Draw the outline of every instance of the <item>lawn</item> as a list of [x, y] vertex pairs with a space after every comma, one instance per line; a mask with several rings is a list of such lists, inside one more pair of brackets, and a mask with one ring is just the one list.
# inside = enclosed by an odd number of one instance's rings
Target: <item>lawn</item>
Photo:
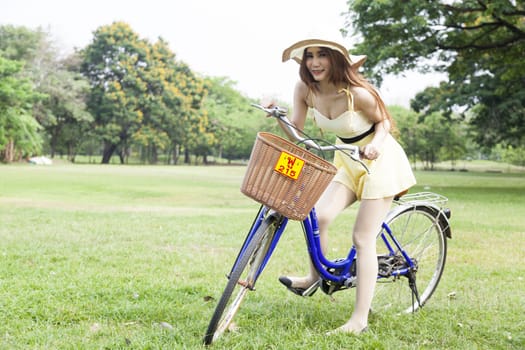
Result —
[[[258, 205], [239, 192], [244, 167], [77, 165], [32, 166], [25, 165], [0, 165], [0, 349], [199, 349], [210, 317], [225, 284], [225, 278]], [[525, 173], [417, 171], [418, 184], [412, 191], [435, 191], [448, 197], [452, 215], [452, 233], [444, 276], [435, 294], [421, 311], [413, 315], [372, 315], [369, 332], [358, 337], [346, 335], [325, 336], [325, 332], [344, 323], [353, 309], [354, 290], [335, 293], [333, 298], [318, 292], [310, 299], [299, 298], [286, 291], [277, 281], [279, 274], [296, 274], [306, 271], [306, 255], [300, 226], [294, 223], [285, 235], [257, 286], [257, 291], [249, 295], [236, 319], [237, 331], [226, 335], [210, 348], [219, 349], [525, 349], [525, 243]], [[330, 255], [339, 256], [347, 248], [355, 208], [350, 208], [335, 222], [331, 235]]]

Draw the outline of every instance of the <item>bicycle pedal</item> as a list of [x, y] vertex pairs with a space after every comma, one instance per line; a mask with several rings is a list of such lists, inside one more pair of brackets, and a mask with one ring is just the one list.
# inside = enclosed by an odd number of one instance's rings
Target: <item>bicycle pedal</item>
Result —
[[309, 288], [305, 289], [303, 293], [302, 294], [303, 297], [307, 297], [312, 295], [316, 292], [320, 285], [321, 281], [322, 280], [318, 280], [317, 282], [312, 284]]

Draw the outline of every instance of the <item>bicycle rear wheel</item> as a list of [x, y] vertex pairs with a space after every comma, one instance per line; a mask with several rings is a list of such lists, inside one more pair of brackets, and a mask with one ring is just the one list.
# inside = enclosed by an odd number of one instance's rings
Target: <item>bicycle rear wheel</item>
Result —
[[204, 344], [209, 345], [219, 337], [226, 331], [232, 328], [232, 321], [239, 309], [242, 302], [248, 291], [253, 290], [257, 279], [261, 273], [260, 269], [268, 252], [275, 233], [281, 222], [281, 216], [277, 214], [266, 217], [248, 244], [243, 254], [239, 257], [237, 265], [233, 268], [228, 278], [228, 282], [218, 303], [211, 319], [204, 338]]
[[[419, 205], [403, 209], [385, 222], [402, 248], [414, 262], [416, 266], [414, 273], [416, 287], [419, 297], [419, 302], [409, 285], [409, 278], [405, 276], [382, 278], [378, 280], [372, 306], [372, 312], [383, 312], [406, 313], [415, 311], [431, 297], [437, 286], [444, 270], [447, 248], [446, 238], [442, 224], [438, 218], [439, 211], [435, 208], [423, 205]], [[388, 235], [383, 228], [377, 239], [377, 252], [379, 256], [387, 256], [389, 252], [381, 237], [381, 233]], [[391, 243], [397, 258], [397, 268], [401, 265], [407, 267], [406, 261], [399, 250]]]

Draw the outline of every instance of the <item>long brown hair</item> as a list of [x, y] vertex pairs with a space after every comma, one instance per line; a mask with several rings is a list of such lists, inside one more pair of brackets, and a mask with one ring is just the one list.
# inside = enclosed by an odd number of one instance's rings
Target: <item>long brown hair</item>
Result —
[[[394, 121], [387, 109], [376, 88], [360, 73], [355, 69], [352, 68], [348, 60], [339, 52], [324, 46], [322, 50], [326, 50], [331, 64], [331, 75], [329, 78], [332, 83], [336, 85], [353, 86], [358, 86], [364, 88], [373, 95], [377, 102], [381, 113], [384, 119], [388, 119], [393, 129], [394, 127]], [[318, 83], [314, 78], [306, 66], [306, 55], [307, 51], [305, 48], [302, 60], [301, 59], [299, 74], [302, 81], [313, 91], [319, 91]]]

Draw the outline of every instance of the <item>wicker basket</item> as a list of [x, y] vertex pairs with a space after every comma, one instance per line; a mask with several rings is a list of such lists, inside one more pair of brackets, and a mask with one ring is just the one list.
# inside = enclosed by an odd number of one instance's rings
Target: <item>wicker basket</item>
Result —
[[241, 188], [241, 192], [251, 198], [277, 211], [292, 220], [304, 220], [311, 210], [336, 173], [336, 169], [334, 165], [304, 149], [278, 136], [264, 132], [259, 132], [255, 141], [248, 166]]

